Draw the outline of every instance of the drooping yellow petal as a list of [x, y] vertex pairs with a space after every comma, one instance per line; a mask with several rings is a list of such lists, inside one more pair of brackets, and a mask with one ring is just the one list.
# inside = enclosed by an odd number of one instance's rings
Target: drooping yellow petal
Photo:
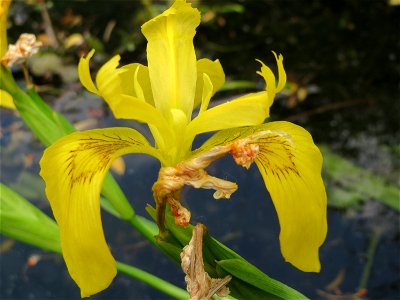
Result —
[[10, 109], [16, 110], [16, 109], [12, 96], [4, 90], [1, 90], [0, 88], [0, 106]]
[[216, 146], [230, 144], [241, 139], [250, 139], [250, 144], [258, 145], [259, 150], [255, 157], [255, 161], [260, 171], [277, 211], [281, 229], [280, 234], [281, 251], [285, 259], [301, 270], [311, 272], [318, 272], [320, 268], [318, 250], [325, 239], [327, 230], [326, 211], [326, 191], [321, 177], [322, 159], [320, 151], [315, 145], [309, 133], [301, 127], [288, 122], [271, 122], [266, 124], [250, 127], [225, 130], [217, 133], [207, 141], [191, 155], [196, 156]]
[[44, 154], [40, 162], [41, 168], [40, 174], [46, 183], [46, 194], [48, 198], [56, 220], [59, 225], [61, 238], [63, 255], [70, 274], [80, 288], [82, 297], [87, 297], [108, 287], [116, 273], [115, 262], [105, 241], [100, 214], [100, 193], [103, 179], [113, 160], [124, 154], [131, 153], [147, 153], [162, 160], [157, 150], [151, 147], [143, 136], [135, 130], [127, 128], [109, 128], [105, 129], [97, 129], [84, 132], [76, 132], [62, 138], [45, 150]]
[[280, 237], [281, 250], [285, 259], [303, 271], [312, 272], [320, 272], [320, 266], [318, 250], [325, 239], [327, 230], [326, 211], [327, 202], [325, 188], [321, 177], [322, 155], [313, 142], [309, 133], [301, 127], [287, 122], [272, 122], [265, 125], [262, 130], [270, 130], [271, 134], [259, 140], [260, 152], [255, 160], [276, 208], [281, 228]]
[[203, 95], [202, 97], [203, 91], [203, 74], [206, 74], [209, 78], [212, 84], [213, 88], [211, 97], [224, 85], [225, 81], [225, 75], [222, 67], [218, 59], [214, 61], [207, 59], [201, 59], [197, 61], [197, 70], [196, 91], [194, 103], [194, 107], [197, 107], [202, 101]]
[[196, 58], [193, 43], [196, 28], [200, 22], [200, 13], [184, 0], [177, 0], [170, 8], [160, 15], [145, 23], [142, 27], [142, 31], [148, 42], [147, 49], [147, 55], [150, 79], [154, 98], [155, 106], [159, 109], [167, 116], [171, 108], [182, 110], [190, 121], [192, 111], [196, 85]]

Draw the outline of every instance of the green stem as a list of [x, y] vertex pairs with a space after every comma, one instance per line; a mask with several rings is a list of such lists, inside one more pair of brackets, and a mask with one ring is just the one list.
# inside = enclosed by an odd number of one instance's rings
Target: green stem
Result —
[[155, 237], [158, 233], [158, 229], [157, 225], [153, 222], [145, 218], [138, 215], [134, 215], [130, 220], [129, 218], [129, 223], [139, 232], [148, 240], [153, 244], [157, 246], [156, 242]]
[[188, 299], [189, 297], [188, 293], [184, 290], [162, 279], [135, 267], [121, 263], [122, 262], [117, 262], [117, 267], [118, 271], [146, 283], [164, 293], [177, 299]]
[[369, 279], [376, 250], [379, 242], [381, 233], [379, 229], [374, 229], [371, 236], [367, 252], [367, 261], [364, 267], [359, 286], [359, 290], [366, 289], [367, 287], [368, 279]]

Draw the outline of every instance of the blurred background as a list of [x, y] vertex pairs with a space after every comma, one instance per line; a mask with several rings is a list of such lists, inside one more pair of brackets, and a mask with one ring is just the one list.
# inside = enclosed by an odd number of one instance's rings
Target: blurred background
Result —
[[[209, 232], [273, 278], [284, 282], [313, 299], [400, 299], [400, 236], [399, 232], [400, 188], [400, 146], [399, 141], [400, 97], [400, 0], [304, 0], [192, 1], [202, 13], [202, 21], [194, 41], [198, 58], [206, 57], [221, 60], [228, 82], [213, 100], [217, 103], [247, 92], [264, 89], [262, 78], [255, 73], [259, 68], [258, 58], [274, 69], [275, 63], [271, 50], [283, 54], [288, 83], [283, 93], [278, 95], [272, 107], [270, 120], [287, 120], [303, 126], [312, 133], [314, 140], [322, 149], [325, 159], [323, 174], [328, 192], [329, 209], [328, 214], [329, 231], [327, 240], [321, 250], [322, 271], [318, 274], [303, 273], [283, 261], [279, 248], [279, 226], [275, 211], [258, 171], [254, 166], [247, 173], [226, 158], [208, 168], [211, 174], [237, 182], [240, 189], [227, 201], [215, 201], [209, 191], [184, 190], [185, 204], [192, 210], [193, 222], [201, 222], [208, 226]], [[101, 1], [97, 0], [63, 1], [28, 0], [13, 2], [9, 13], [8, 30], [9, 43], [14, 43], [21, 33], [34, 33], [43, 44], [42, 49], [28, 61], [32, 79], [38, 91], [54, 109], [65, 114], [79, 130], [115, 126], [132, 126], [145, 133], [145, 125], [124, 120], [115, 120], [103, 100], [84, 90], [78, 80], [77, 65], [79, 58], [94, 47], [93, 72], [114, 55], [121, 54], [123, 64], [134, 62], [146, 63], [146, 42], [140, 30], [142, 24], [168, 7], [170, 1], [132, 0]], [[79, 290], [69, 277], [62, 258], [1, 236], [0, 242], [1, 264], [0, 299], [79, 299]], [[15, 112], [1, 108], [1, 180], [50, 214], [41, 180], [38, 176], [38, 164], [43, 148]], [[183, 287], [184, 276], [179, 267], [151, 245], [129, 226], [104, 213], [103, 217], [107, 240], [118, 259], [146, 270]], [[145, 204], [154, 204], [151, 188], [159, 170], [157, 162], [145, 156], [134, 155], [125, 157], [113, 166], [113, 171], [121, 186], [139, 214], [146, 216]], [[109, 289], [93, 297], [97, 299], [163, 299], [167, 297], [141, 283], [119, 274]], [[23, 82], [23, 73], [17, 66], [12, 73]]]

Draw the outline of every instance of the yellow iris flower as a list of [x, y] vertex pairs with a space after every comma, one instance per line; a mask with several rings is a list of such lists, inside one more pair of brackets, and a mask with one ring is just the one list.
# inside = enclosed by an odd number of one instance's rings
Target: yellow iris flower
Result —
[[[203, 169], [210, 163], [197, 160], [212, 156], [212, 160], [228, 153], [232, 154], [238, 164], [248, 167], [253, 161], [257, 164], [277, 211], [281, 228], [280, 237], [281, 250], [285, 260], [304, 271], [320, 271], [318, 251], [326, 236], [326, 193], [321, 177], [322, 156], [305, 129], [288, 122], [272, 122], [263, 124], [276, 93], [282, 90], [286, 81], [282, 55], [275, 55], [279, 77], [276, 84], [274, 73], [261, 62], [261, 70], [257, 73], [263, 77], [266, 83], [265, 91], [251, 93], [220, 105], [209, 108], [210, 99], [224, 83], [225, 76], [219, 61], [204, 59], [196, 60], [193, 39], [200, 20], [200, 12], [184, 0], [176, 0], [171, 7], [142, 26], [142, 31], [147, 40], [147, 66], [136, 63], [118, 67], [120, 58], [117, 54], [98, 70], [95, 84], [90, 76], [89, 62], [94, 53], [93, 49], [79, 64], [80, 81], [87, 90], [104, 98], [116, 118], [132, 119], [147, 123], [156, 143], [152, 146], [146, 138], [134, 129], [121, 127], [98, 129], [73, 133], [61, 139], [46, 149], [41, 162], [41, 175], [46, 183], [46, 193], [60, 228], [63, 253], [69, 272], [80, 288], [82, 296], [88, 296], [107, 288], [116, 273], [115, 262], [105, 241], [101, 220], [99, 199], [103, 179], [113, 160], [127, 153], [146, 153], [160, 160], [162, 167], [160, 174], [174, 171], [170, 178], [180, 179], [188, 174], [179, 173], [182, 162], [199, 163], [195, 169], [206, 174]], [[190, 176], [181, 183], [199, 187], [219, 189], [217, 179], [209, 176], [200, 184]], [[192, 152], [192, 143], [196, 135], [213, 131], [219, 131], [198, 149]], [[158, 213], [164, 213], [162, 200], [165, 195], [169, 204], [171, 198], [154, 185]], [[228, 197], [234, 190], [220, 192], [219, 197]], [[197, 107], [199, 112], [193, 118], [193, 112]], [[162, 227], [162, 215], [158, 224]]]

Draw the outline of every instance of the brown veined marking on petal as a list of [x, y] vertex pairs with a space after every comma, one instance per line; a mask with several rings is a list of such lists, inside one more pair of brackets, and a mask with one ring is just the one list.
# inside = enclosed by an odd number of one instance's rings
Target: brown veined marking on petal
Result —
[[[113, 136], [102, 134], [106, 139], [96, 138], [81, 138], [78, 147], [69, 151], [70, 155], [67, 159], [68, 164], [66, 168], [71, 179], [70, 184], [70, 189], [72, 189], [75, 184], [82, 183], [91, 182], [95, 174], [96, 174], [104, 170], [108, 165], [112, 157], [115, 152], [124, 148], [132, 146], [132, 144], [139, 145], [144, 145], [128, 136], [129, 141], [124, 139], [117, 135]], [[90, 156], [92, 154], [100, 155], [103, 159], [99, 162], [95, 168], [91, 168], [90, 171], [82, 171], [75, 175], [74, 172], [77, 168], [75, 160], [78, 154], [86, 151], [86, 156]], [[108, 146], [112, 145], [112, 147]]]
[[[287, 175], [294, 174], [300, 177], [301, 176], [294, 161], [294, 150], [289, 140], [277, 134], [275, 135], [270, 135], [266, 137], [258, 139], [257, 143], [260, 147], [259, 152], [255, 160], [259, 162], [259, 166], [262, 166], [266, 174], [270, 173], [275, 176], [281, 181], [281, 176], [285, 179]], [[281, 155], [283, 149], [284, 156]], [[281, 149], [273, 149], [279, 147]]]

